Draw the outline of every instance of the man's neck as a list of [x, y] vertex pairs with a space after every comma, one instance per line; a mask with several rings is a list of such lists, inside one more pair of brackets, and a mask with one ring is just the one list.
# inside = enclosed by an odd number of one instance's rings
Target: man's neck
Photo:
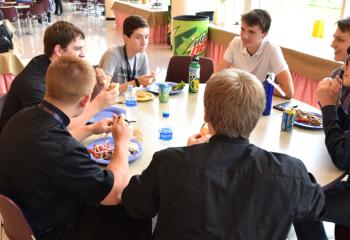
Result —
[[45, 96], [44, 99], [46, 101], [62, 111], [69, 119], [71, 119], [76, 116], [76, 111], [75, 106], [67, 106], [67, 105], [55, 100]]
[[261, 44], [255, 47], [247, 48], [247, 51], [250, 56], [252, 56], [257, 52], [261, 45]]
[[128, 59], [132, 59], [136, 56], [137, 52], [132, 51], [128, 45], [126, 45], [126, 49], [127, 57]]

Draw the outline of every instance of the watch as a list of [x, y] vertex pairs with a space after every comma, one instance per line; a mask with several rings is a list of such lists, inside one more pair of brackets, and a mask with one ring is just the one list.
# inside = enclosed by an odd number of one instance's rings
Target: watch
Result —
[[140, 83], [138, 78], [135, 78], [134, 81], [135, 81], [136, 87], [140, 87]]

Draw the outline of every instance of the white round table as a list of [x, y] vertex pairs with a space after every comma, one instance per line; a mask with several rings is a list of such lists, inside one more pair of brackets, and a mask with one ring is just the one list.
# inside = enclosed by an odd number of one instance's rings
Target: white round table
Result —
[[[141, 158], [135, 161], [130, 164], [130, 176], [141, 173], [149, 164], [155, 151], [157, 151], [169, 146], [185, 146], [189, 136], [199, 132], [201, 127], [204, 122], [203, 118], [204, 114], [203, 99], [205, 84], [201, 84], [198, 94], [192, 94], [188, 93], [188, 84], [181, 94], [175, 95], [171, 95], [168, 103], [160, 103], [157, 96], [151, 101], [138, 103], [138, 118], [134, 126], [142, 131], [143, 135], [143, 144], [144, 152]], [[332, 162], [325, 146], [323, 130], [312, 130], [299, 128], [295, 126], [291, 132], [287, 132], [281, 131], [281, 124], [282, 112], [272, 108], [270, 116], [262, 116], [250, 137], [250, 142], [266, 150], [284, 153], [292, 156], [301, 159], [307, 168], [315, 177], [320, 185], [325, 187], [344, 176], [344, 172], [337, 169]], [[173, 141], [168, 145], [163, 145], [158, 139], [161, 116], [163, 111], [169, 111], [171, 122], [173, 129]], [[319, 110], [298, 101], [299, 107], [315, 111]], [[273, 105], [279, 103], [287, 100], [277, 97], [273, 97]], [[125, 108], [125, 105], [118, 105], [118, 107]]]

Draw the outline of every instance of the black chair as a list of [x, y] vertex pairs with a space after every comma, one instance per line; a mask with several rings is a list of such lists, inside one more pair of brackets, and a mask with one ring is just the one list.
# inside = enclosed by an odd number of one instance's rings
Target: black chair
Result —
[[6, 96], [6, 94], [2, 94], [4, 95], [0, 95], [0, 115], [1, 117], [1, 113], [5, 102]]
[[[180, 81], [188, 82], [189, 65], [191, 61], [191, 56], [173, 56], [170, 60], [167, 70], [167, 73], [165, 81], [172, 82], [182, 82]], [[213, 73], [214, 71], [214, 67], [212, 59], [201, 57], [199, 58], [200, 68], [200, 83], [205, 83], [210, 77]]]

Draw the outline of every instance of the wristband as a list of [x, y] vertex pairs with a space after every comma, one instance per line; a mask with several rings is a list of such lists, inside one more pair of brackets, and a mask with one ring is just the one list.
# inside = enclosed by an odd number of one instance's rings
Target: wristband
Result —
[[138, 79], [139, 78], [136, 78], [134, 79], [136, 87], [140, 87], [140, 83]]

